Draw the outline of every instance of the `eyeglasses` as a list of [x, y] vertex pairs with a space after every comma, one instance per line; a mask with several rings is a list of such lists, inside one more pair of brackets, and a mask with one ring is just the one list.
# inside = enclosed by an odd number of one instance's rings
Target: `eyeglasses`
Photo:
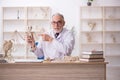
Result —
[[64, 22], [61, 21], [56, 21], [58, 22], [52, 21], [52, 24], [55, 25], [55, 24], [60, 25]]

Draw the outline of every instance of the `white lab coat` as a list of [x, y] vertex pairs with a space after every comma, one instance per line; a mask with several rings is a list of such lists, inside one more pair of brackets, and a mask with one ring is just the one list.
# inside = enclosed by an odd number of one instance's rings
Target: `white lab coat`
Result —
[[57, 38], [55, 38], [54, 34], [55, 34], [52, 29], [49, 33], [48, 31], [48, 35], [49, 35], [54, 38], [52, 42], [42, 41], [39, 42], [39, 44], [34, 52], [36, 56], [41, 57], [45, 56], [44, 57], [46, 60], [47, 58], [54, 59], [59, 59], [57, 58], [61, 59], [65, 56], [69, 56], [71, 53], [74, 47], [74, 44], [75, 42], [73, 33], [65, 28], [63, 28], [62, 32], [59, 34]]

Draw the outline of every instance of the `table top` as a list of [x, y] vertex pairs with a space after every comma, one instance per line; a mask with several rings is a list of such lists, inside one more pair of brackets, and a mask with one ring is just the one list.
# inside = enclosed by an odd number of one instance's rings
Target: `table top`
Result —
[[108, 64], [108, 62], [90, 62], [76, 61], [70, 61], [62, 62], [58, 61], [60, 62], [54, 61], [42, 61], [40, 62], [22, 62], [8, 63], [0, 63], [0, 65], [3, 64], [41, 64], [39, 65], [44, 64], [83, 64], [87, 65], [91, 64], [95, 65], [96, 64]]

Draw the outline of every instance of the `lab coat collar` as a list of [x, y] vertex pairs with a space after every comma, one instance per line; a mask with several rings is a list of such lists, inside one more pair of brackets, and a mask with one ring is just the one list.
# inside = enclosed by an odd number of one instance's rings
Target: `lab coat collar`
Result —
[[[65, 28], [63, 28], [62, 31], [61, 31], [56, 39], [59, 39], [61, 37], [65, 30]], [[54, 34], [55, 34], [55, 33], [54, 32]], [[55, 39], [55, 36], [54, 37]]]

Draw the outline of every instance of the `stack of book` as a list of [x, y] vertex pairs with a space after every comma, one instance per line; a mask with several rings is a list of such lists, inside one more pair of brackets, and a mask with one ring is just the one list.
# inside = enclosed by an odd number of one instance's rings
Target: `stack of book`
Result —
[[6, 63], [8, 62], [4, 59], [3, 54], [0, 53], [0, 63]]
[[104, 62], [105, 58], [104, 60], [103, 53], [103, 51], [89, 51], [87, 52], [82, 52], [82, 56], [80, 60], [80, 61], [93, 62]]

